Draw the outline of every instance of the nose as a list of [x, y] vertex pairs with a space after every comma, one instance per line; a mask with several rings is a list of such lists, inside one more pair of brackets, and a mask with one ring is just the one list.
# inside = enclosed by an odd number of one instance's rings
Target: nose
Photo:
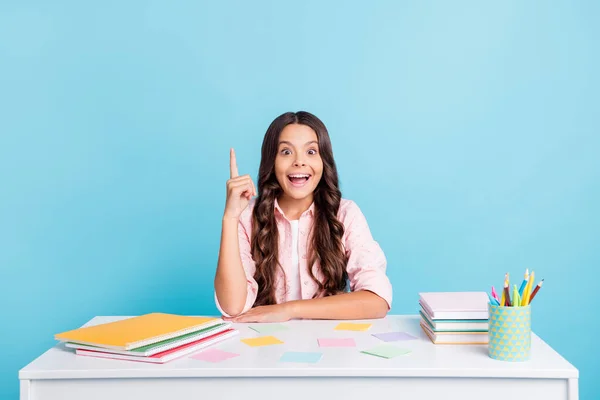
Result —
[[306, 164], [303, 159], [302, 159], [299, 157], [297, 157], [294, 162], [294, 166], [298, 167], [301, 166], [305, 166]]

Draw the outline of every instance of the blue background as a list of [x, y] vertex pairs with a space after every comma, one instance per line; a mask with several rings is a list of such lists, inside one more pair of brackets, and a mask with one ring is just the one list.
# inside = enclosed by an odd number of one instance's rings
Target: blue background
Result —
[[0, 282], [1, 318], [0, 397], [15, 399], [18, 394], [17, 371], [55, 343], [52, 334], [81, 325], [96, 315], [132, 315], [156, 311], [189, 314], [215, 314], [212, 291], [228, 171], [228, 147], [236, 147], [240, 171], [256, 177], [262, 138], [269, 123], [283, 111], [309, 110], [323, 119], [331, 134], [344, 197], [357, 201], [387, 256], [395, 294], [392, 314], [416, 313], [419, 291], [485, 290], [502, 284], [505, 271], [517, 282], [527, 267], [546, 280], [534, 307], [533, 330], [579, 369], [582, 400], [599, 393], [597, 331], [600, 204], [599, 69], [600, 3], [596, 1], [512, 1], [495, 2], [467, 1], [345, 2], [296, 1], [208, 2], [41, 2], [3, 1], [0, 6]]

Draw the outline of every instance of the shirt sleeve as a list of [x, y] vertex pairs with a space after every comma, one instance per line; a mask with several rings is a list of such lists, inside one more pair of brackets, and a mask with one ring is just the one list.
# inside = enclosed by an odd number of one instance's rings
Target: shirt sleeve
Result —
[[354, 202], [350, 202], [347, 208], [344, 220], [346, 238], [344, 242], [348, 259], [347, 270], [351, 291], [367, 290], [372, 292], [385, 300], [390, 308], [392, 304], [392, 286], [390, 281], [386, 274], [387, 261], [382, 249], [372, 236], [365, 217], [358, 206]]
[[[250, 224], [244, 224], [241, 217], [238, 226], [238, 238], [240, 255], [247, 282], [247, 295], [245, 304], [241, 313], [244, 313], [251, 309], [256, 300], [258, 291], [258, 285], [253, 277], [256, 270], [255, 263], [251, 255], [251, 251], [250, 236], [249, 232]], [[222, 309], [219, 303], [215, 291], [214, 298], [216, 307], [223, 316], [232, 317]]]

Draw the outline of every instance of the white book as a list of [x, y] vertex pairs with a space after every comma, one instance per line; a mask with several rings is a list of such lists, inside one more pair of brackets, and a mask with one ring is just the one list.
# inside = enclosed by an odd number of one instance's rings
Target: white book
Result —
[[488, 319], [488, 298], [487, 293], [483, 292], [426, 292], [424, 293], [419, 293], [420, 297], [419, 302], [429, 316], [432, 320], [443, 319]]

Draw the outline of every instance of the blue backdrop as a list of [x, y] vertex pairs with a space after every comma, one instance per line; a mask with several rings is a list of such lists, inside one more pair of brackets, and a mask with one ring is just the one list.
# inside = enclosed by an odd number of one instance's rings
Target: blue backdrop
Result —
[[416, 313], [419, 291], [485, 290], [502, 283], [505, 271], [517, 283], [527, 267], [546, 280], [533, 309], [533, 330], [579, 369], [582, 400], [600, 391], [600, 382], [591, 380], [600, 368], [596, 346], [600, 250], [599, 76], [599, 1], [457, 1], [323, 2], [318, 1], [180, 2], [28, 2], [8, 0], [0, 3], [0, 261], [2, 314], [0, 372], [0, 398], [18, 398], [18, 370], [55, 343], [52, 334], [80, 325], [97, 315], [132, 315], [156, 311], [189, 314], [216, 314], [212, 293], [231, 145], [236, 148], [240, 171], [256, 177], [262, 138], [270, 121], [284, 111], [308, 110], [319, 116], [330, 130], [344, 197], [357, 201], [388, 258], [395, 297], [392, 314]]

